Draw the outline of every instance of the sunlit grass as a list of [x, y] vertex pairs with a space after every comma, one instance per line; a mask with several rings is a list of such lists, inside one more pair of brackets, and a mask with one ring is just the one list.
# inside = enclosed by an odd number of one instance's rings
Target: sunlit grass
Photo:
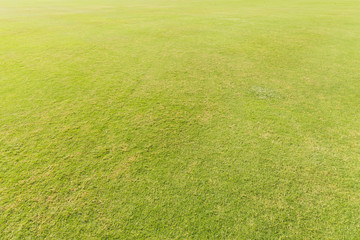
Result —
[[359, 1], [318, 1], [206, 0], [200, 1], [138, 0], [18, 1], [2, 0], [0, 7], [0, 238], [5, 239], [145, 239], [359, 239], [360, 231], [360, 6]]

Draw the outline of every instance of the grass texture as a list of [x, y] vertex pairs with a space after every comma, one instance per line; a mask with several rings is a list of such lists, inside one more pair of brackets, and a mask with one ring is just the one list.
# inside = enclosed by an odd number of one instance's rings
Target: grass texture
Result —
[[2, 239], [360, 239], [360, 1], [354, 0], [84, 0], [0, 0], [0, 235]]

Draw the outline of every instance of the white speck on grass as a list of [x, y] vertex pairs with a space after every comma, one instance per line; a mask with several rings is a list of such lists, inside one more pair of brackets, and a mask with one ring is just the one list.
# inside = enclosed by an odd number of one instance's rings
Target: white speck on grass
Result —
[[271, 99], [280, 98], [280, 94], [275, 91], [271, 89], [263, 87], [256, 86], [251, 88], [251, 91], [253, 95], [260, 99], [267, 100]]

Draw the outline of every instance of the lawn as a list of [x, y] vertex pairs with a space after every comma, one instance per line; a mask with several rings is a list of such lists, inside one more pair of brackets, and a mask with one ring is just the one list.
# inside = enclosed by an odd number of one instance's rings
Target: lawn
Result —
[[355, 0], [8, 0], [0, 0], [0, 239], [360, 239], [360, 2]]

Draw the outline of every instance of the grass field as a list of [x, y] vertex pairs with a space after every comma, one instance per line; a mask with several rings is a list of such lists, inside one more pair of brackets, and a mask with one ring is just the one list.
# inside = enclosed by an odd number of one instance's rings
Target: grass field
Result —
[[355, 0], [17, 0], [0, 0], [0, 239], [293, 239], [360, 239], [360, 2]]

